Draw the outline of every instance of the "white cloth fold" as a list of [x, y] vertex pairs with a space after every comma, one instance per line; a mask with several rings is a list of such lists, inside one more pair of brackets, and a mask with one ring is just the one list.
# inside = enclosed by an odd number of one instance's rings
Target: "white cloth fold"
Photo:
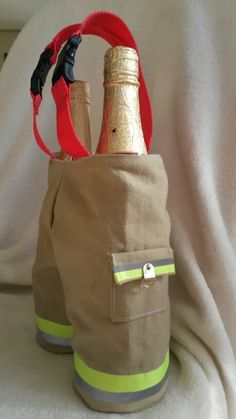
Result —
[[[44, 47], [61, 27], [81, 20], [90, 12], [96, 10], [111, 10], [125, 19], [137, 40], [153, 107], [154, 121], [153, 151], [162, 154], [169, 178], [169, 192], [168, 207], [172, 221], [172, 242], [176, 260], [177, 274], [170, 284], [172, 311], [172, 335], [171, 348], [174, 361], [170, 389], [162, 402], [151, 409], [133, 416], [139, 418], [234, 419], [236, 415], [236, 369], [235, 365], [236, 339], [235, 317], [236, 313], [236, 221], [234, 211], [236, 204], [236, 120], [235, 116], [236, 102], [235, 76], [236, 62], [235, 48], [236, 34], [236, 2], [216, 0], [143, 1], [91, 0], [49, 0], [26, 25], [15, 42], [0, 74], [0, 133], [1, 143], [0, 166], [0, 279], [2, 283], [31, 284], [31, 268], [35, 254], [39, 212], [46, 186], [48, 158], [35, 145], [32, 131], [31, 104], [29, 93], [30, 76]], [[7, 355], [1, 350], [0, 361], [2, 374], [1, 389], [0, 418], [104, 417], [89, 410], [72, 393], [68, 371], [69, 358], [54, 358], [29, 343], [33, 337], [33, 310], [30, 296], [8, 296], [2, 293], [1, 300], [3, 340]], [[103, 55], [108, 45], [92, 37], [85, 39], [79, 48], [75, 76], [91, 83], [92, 110], [91, 119], [94, 148], [99, 134], [103, 96], [102, 81]], [[44, 100], [39, 120], [42, 133], [51, 149], [56, 149], [54, 104], [50, 98], [50, 81], [45, 85]], [[56, 376], [50, 366], [53, 361]], [[40, 382], [37, 392], [32, 389]]]

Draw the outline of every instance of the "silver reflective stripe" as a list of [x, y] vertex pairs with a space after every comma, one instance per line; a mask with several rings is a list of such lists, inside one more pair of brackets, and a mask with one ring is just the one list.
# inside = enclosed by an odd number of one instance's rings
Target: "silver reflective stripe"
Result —
[[91, 396], [96, 400], [105, 402], [110, 403], [127, 403], [144, 399], [153, 395], [160, 391], [164, 385], [168, 377], [169, 373], [169, 367], [164, 377], [161, 382], [154, 386], [150, 388], [141, 391], [133, 392], [107, 392], [93, 387], [84, 381], [80, 376], [76, 370], [75, 373], [75, 379], [78, 385], [83, 391], [87, 393]]
[[166, 265], [174, 264], [174, 259], [172, 258], [166, 258], [168, 259], [152, 260], [144, 262], [129, 264], [124, 264], [113, 267], [113, 271], [114, 273], [119, 272], [135, 269], [142, 269], [145, 262], [146, 264], [147, 262], [151, 264], [155, 267]]
[[37, 333], [40, 338], [44, 341], [52, 344], [64, 346], [71, 346], [71, 339], [67, 338], [64, 338], [50, 335], [45, 332], [38, 330]]

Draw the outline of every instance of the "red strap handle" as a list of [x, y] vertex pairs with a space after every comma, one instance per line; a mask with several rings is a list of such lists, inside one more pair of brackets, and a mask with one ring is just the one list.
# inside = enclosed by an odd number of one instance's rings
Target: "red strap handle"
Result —
[[[116, 46], [120, 45], [134, 48], [138, 54], [138, 49], [135, 41], [129, 29], [123, 21], [117, 16], [109, 12], [95, 12], [87, 17], [82, 23], [69, 26], [60, 31], [45, 49], [45, 51], [52, 50], [50, 61], [51, 65], [55, 63], [57, 56], [62, 44], [69, 38], [75, 35], [80, 35], [85, 34], [96, 35], [106, 40], [112, 46]], [[57, 131], [59, 143], [64, 151], [68, 154], [76, 158], [88, 156], [89, 152], [81, 143], [74, 130], [70, 114], [70, 85], [66, 84], [65, 80], [61, 77], [52, 88], [52, 93], [56, 104], [57, 112]], [[144, 136], [147, 149], [149, 151], [151, 146], [152, 132], [152, 112], [149, 98], [141, 67], [139, 76], [140, 86], [139, 92], [141, 119]], [[52, 158], [56, 157], [48, 150], [37, 128], [36, 117], [41, 101], [41, 95], [37, 92], [32, 94], [32, 84], [31, 89], [34, 105], [34, 131], [36, 140], [39, 146]]]

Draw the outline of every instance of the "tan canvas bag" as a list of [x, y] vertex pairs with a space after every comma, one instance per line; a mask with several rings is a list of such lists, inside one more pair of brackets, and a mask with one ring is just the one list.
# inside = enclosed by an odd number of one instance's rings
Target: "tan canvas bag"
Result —
[[[69, 83], [65, 76], [67, 72], [61, 70], [62, 56], [57, 67], [53, 93], [57, 109], [57, 125], [59, 142], [64, 151], [78, 160], [58, 162], [53, 155], [49, 165], [52, 174], [58, 165], [60, 174], [55, 182], [52, 203], [49, 191], [50, 212], [48, 224], [55, 262], [64, 293], [66, 312], [73, 331], [71, 343], [74, 353], [75, 387], [83, 399], [92, 409], [109, 412], [132, 412], [148, 407], [160, 400], [167, 388], [170, 362], [169, 346], [170, 332], [170, 308], [168, 292], [168, 276], [174, 273], [173, 253], [169, 243], [170, 233], [170, 222], [166, 207], [168, 187], [167, 178], [161, 157], [157, 155], [89, 155], [76, 137], [68, 120]], [[61, 32], [49, 46], [58, 46], [51, 56], [57, 55], [59, 38], [64, 39], [68, 34], [79, 37], [83, 33], [96, 33], [115, 45], [125, 41], [125, 45], [138, 48], [125, 24], [115, 15], [105, 12], [97, 12], [87, 18], [82, 24]], [[151, 112], [145, 84], [141, 71], [140, 76], [140, 103], [142, 124], [147, 147], [150, 148], [150, 118]], [[48, 301], [53, 301], [57, 290], [54, 285], [47, 289]], [[50, 154], [46, 148], [34, 124], [36, 139], [41, 148]], [[39, 106], [37, 90], [33, 98], [35, 109]], [[57, 316], [57, 322], [68, 321]], [[69, 42], [69, 52], [72, 46]]]

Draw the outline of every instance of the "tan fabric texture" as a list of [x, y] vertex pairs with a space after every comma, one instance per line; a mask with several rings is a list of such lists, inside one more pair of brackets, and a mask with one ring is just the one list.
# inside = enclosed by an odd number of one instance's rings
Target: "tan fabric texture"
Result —
[[[63, 169], [63, 162], [57, 160], [49, 161], [48, 178], [48, 188], [42, 207], [39, 220], [39, 227], [38, 242], [36, 258], [32, 271], [32, 275], [33, 291], [35, 303], [35, 311], [37, 315], [45, 319], [64, 325], [69, 324], [65, 309], [64, 295], [59, 274], [54, 255], [53, 245], [51, 235], [51, 228], [53, 209], [58, 188], [61, 180]], [[46, 347], [50, 350], [50, 345]], [[58, 347], [58, 351], [63, 348]], [[55, 350], [56, 345], [53, 345]]]
[[[114, 285], [113, 266], [114, 254], [130, 252], [129, 257], [124, 256], [124, 263], [148, 262], [148, 252], [156, 248], [156, 259], [163, 253], [163, 248], [167, 248], [166, 257], [170, 255], [169, 244], [170, 222], [166, 207], [168, 184], [161, 157], [157, 155], [139, 156], [95, 155], [75, 161], [65, 161], [62, 177], [55, 201], [51, 229], [56, 262], [63, 286], [68, 317], [75, 330], [75, 334], [72, 340], [72, 348], [90, 368], [110, 374], [136, 374], [150, 371], [157, 368], [163, 363], [165, 354], [169, 347], [170, 329], [170, 316], [168, 290], [168, 275], [159, 280], [156, 290], [157, 295], [161, 287], [162, 299], [156, 298], [155, 314], [149, 312], [150, 295], [155, 291], [153, 287], [147, 288], [143, 287], [142, 281], [125, 284], [121, 286]], [[136, 318], [128, 321], [119, 320], [119, 315], [113, 322], [114, 296], [117, 300], [118, 310], [128, 310], [127, 305], [136, 313]]]

